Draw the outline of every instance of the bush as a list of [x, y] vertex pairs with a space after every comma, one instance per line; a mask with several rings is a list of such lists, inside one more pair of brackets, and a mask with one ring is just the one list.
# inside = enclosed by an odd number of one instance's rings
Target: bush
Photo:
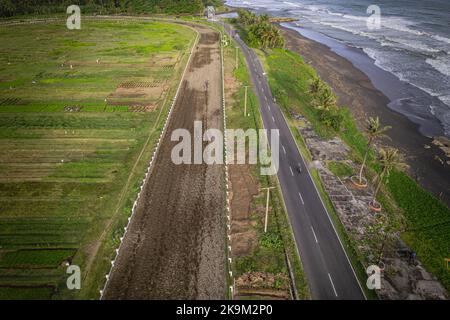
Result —
[[283, 242], [279, 235], [275, 233], [269, 233], [269, 232], [263, 234], [260, 241], [262, 246], [269, 249], [282, 249], [283, 247]]
[[285, 40], [280, 31], [277, 27], [271, 24], [267, 15], [263, 15], [259, 16], [250, 12], [247, 10], [240, 9], [238, 12], [239, 16], [237, 21], [245, 31], [245, 36], [244, 38], [251, 47], [272, 48], [283, 48]]
[[61, 0], [23, 0], [19, 1], [5, 0], [0, 0], [0, 17], [8, 17], [17, 15], [36, 14], [65, 13], [68, 6], [74, 4], [80, 6], [83, 13], [91, 13], [95, 12], [104, 13], [117, 13], [121, 12], [134, 13], [157, 13], [178, 14], [182, 13], [195, 14], [202, 13], [203, 9], [206, 5], [212, 5], [219, 6], [223, 2], [219, 0]]

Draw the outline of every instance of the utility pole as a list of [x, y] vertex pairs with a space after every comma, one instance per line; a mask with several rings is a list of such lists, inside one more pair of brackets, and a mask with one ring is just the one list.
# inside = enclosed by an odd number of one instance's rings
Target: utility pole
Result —
[[266, 187], [268, 188], [263, 188], [260, 190], [267, 190], [266, 207], [265, 217], [264, 232], [265, 233], [267, 232], [268, 220], [268, 211], [269, 201], [270, 189], [276, 188], [274, 187]]
[[238, 48], [236, 45], [235, 49], [236, 47], [236, 54], [235, 69], [239, 68], [238, 67]]
[[244, 86], [245, 90], [244, 106], [244, 116], [247, 116], [247, 90], [249, 86]]

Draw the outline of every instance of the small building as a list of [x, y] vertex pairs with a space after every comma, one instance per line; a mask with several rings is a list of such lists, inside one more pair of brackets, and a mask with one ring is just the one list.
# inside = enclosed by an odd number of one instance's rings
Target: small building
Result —
[[215, 18], [215, 10], [214, 6], [207, 6], [206, 11], [206, 13], [205, 13], [208, 20], [214, 20]]

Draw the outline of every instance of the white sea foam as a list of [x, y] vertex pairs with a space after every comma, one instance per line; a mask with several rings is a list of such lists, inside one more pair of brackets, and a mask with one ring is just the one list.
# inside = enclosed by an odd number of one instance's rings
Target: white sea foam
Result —
[[[444, 104], [450, 107], [450, 94], [448, 95], [442, 95], [438, 97]], [[449, 111], [450, 113], [450, 108]], [[449, 119], [450, 121], [450, 118]]]
[[297, 4], [291, 2], [285, 1], [282, 2], [288, 5], [293, 7], [300, 8], [301, 6]]
[[[362, 48], [365, 53], [372, 59], [374, 60], [375, 65], [384, 70], [395, 74], [395, 70], [392, 68], [388, 66], [389, 58], [382, 54], [384, 53], [380, 51], [372, 48], [369, 48], [365, 47], [367, 48]], [[401, 80], [402, 80], [402, 76], [396, 74], [400, 79]]]
[[431, 37], [438, 41], [443, 42], [449, 44], [450, 44], [450, 38], [448, 38], [438, 35], [431, 35]]
[[389, 37], [387, 36], [382, 38], [388, 41], [379, 40], [379, 41], [383, 46], [387, 46], [396, 47], [400, 45], [402, 47], [411, 51], [421, 52], [426, 53], [437, 53], [441, 51], [441, 50], [433, 48], [427, 45], [422, 42], [415, 39], [402, 38], [398, 37]]
[[426, 63], [427, 63], [444, 75], [450, 77], [450, 57], [447, 55], [435, 58], [430, 58], [426, 59]]

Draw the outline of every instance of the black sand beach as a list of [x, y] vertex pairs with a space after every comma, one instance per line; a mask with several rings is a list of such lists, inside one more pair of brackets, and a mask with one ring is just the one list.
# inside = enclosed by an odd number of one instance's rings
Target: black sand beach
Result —
[[385, 89], [392, 91], [385, 94], [376, 88], [368, 75], [356, 67], [353, 63], [332, 51], [328, 46], [304, 37], [297, 32], [288, 28], [281, 27], [286, 40], [286, 48], [303, 56], [306, 62], [316, 69], [321, 78], [331, 86], [339, 98], [339, 103], [349, 107], [361, 130], [368, 116], [378, 116], [383, 125], [393, 126], [388, 133], [389, 139], [384, 139], [382, 143], [399, 149], [405, 155], [405, 159], [410, 168], [410, 173], [421, 185], [450, 206], [450, 160], [442, 149], [437, 146], [434, 138], [438, 138], [440, 142], [449, 143], [447, 138], [426, 136], [420, 133], [419, 126], [402, 114], [388, 107], [392, 100], [387, 98], [403, 85], [399, 81], [398, 88], [395, 87], [395, 79], [383, 79], [383, 72], [378, 72], [374, 75], [370, 74], [382, 86], [384, 81], [390, 85]]

